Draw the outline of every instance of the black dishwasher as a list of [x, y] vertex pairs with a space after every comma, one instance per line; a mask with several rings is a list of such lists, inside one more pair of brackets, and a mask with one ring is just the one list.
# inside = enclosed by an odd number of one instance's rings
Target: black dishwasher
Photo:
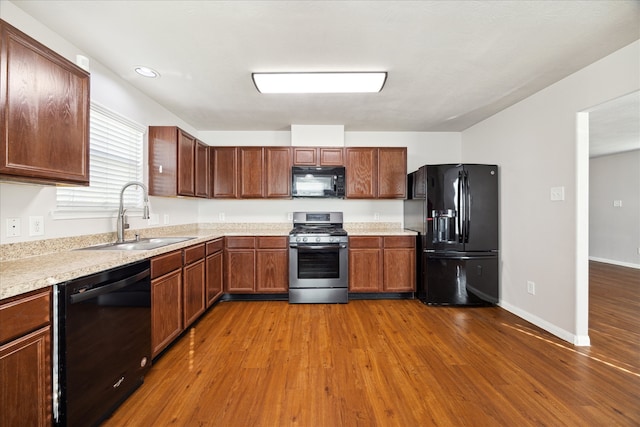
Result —
[[96, 426], [106, 419], [131, 393], [142, 384], [144, 375], [151, 366], [151, 308], [150, 263], [146, 260], [80, 278], [55, 286], [54, 321], [54, 419], [57, 426]]

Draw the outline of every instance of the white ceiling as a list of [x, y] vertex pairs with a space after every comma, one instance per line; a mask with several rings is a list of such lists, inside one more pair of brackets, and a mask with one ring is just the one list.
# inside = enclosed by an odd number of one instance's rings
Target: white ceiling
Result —
[[[79, 1], [14, 1], [13, 3], [199, 130], [288, 130], [291, 124], [344, 125], [346, 131], [460, 131], [640, 38], [640, 2], [635, 0], [541, 1]], [[388, 70], [388, 79], [381, 94], [275, 95], [258, 94], [253, 85], [250, 72], [301, 71], [373, 71]], [[139, 64], [159, 70], [161, 78], [153, 80], [141, 78], [132, 70]]]
[[610, 154], [640, 149], [640, 90], [607, 102], [594, 108], [589, 111], [589, 133], [590, 157], [595, 157]]

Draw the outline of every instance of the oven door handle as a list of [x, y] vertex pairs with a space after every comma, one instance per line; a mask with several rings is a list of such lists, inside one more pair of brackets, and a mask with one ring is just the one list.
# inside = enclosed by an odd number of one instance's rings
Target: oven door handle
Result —
[[345, 244], [339, 244], [335, 245], [298, 245], [296, 246], [290, 245], [290, 248], [292, 248], [300, 250], [333, 250], [342, 248], [346, 248], [348, 246]]
[[73, 304], [87, 300], [95, 297], [104, 294], [126, 287], [139, 281], [150, 275], [150, 269], [145, 269], [145, 270], [133, 276], [128, 277], [119, 281], [102, 286], [97, 287], [83, 292], [79, 292], [71, 295], [70, 300], [71, 304]]

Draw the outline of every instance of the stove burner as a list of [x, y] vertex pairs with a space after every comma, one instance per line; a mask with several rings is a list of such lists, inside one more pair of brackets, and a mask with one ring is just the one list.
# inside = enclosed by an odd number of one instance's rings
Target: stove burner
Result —
[[341, 226], [337, 225], [333, 226], [321, 225], [301, 225], [299, 224], [291, 230], [290, 235], [316, 235], [339, 236], [346, 236], [347, 232]]

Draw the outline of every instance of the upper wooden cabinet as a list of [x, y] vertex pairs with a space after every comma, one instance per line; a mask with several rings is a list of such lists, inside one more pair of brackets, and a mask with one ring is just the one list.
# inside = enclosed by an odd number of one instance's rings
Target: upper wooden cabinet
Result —
[[209, 148], [210, 164], [210, 175], [211, 197], [216, 198], [237, 198], [237, 147], [223, 147], [213, 146]]
[[7, 23], [0, 19], [0, 101], [2, 105], [0, 112], [0, 175], [4, 179], [50, 183], [68, 183], [89, 185], [89, 97], [90, 85], [88, 73]]
[[209, 179], [208, 172], [208, 149], [206, 145], [176, 126], [149, 126], [149, 194], [156, 196], [189, 196], [208, 197], [209, 193], [208, 184]]
[[240, 147], [210, 147], [211, 197], [216, 198], [289, 198], [291, 194], [290, 190], [291, 182], [291, 147], [275, 147], [244, 146]]
[[346, 179], [346, 198], [406, 198], [406, 147], [367, 148], [363, 147], [350, 147], [345, 149]]
[[298, 166], [340, 166], [344, 165], [344, 150], [340, 147], [293, 147], [293, 165]]

